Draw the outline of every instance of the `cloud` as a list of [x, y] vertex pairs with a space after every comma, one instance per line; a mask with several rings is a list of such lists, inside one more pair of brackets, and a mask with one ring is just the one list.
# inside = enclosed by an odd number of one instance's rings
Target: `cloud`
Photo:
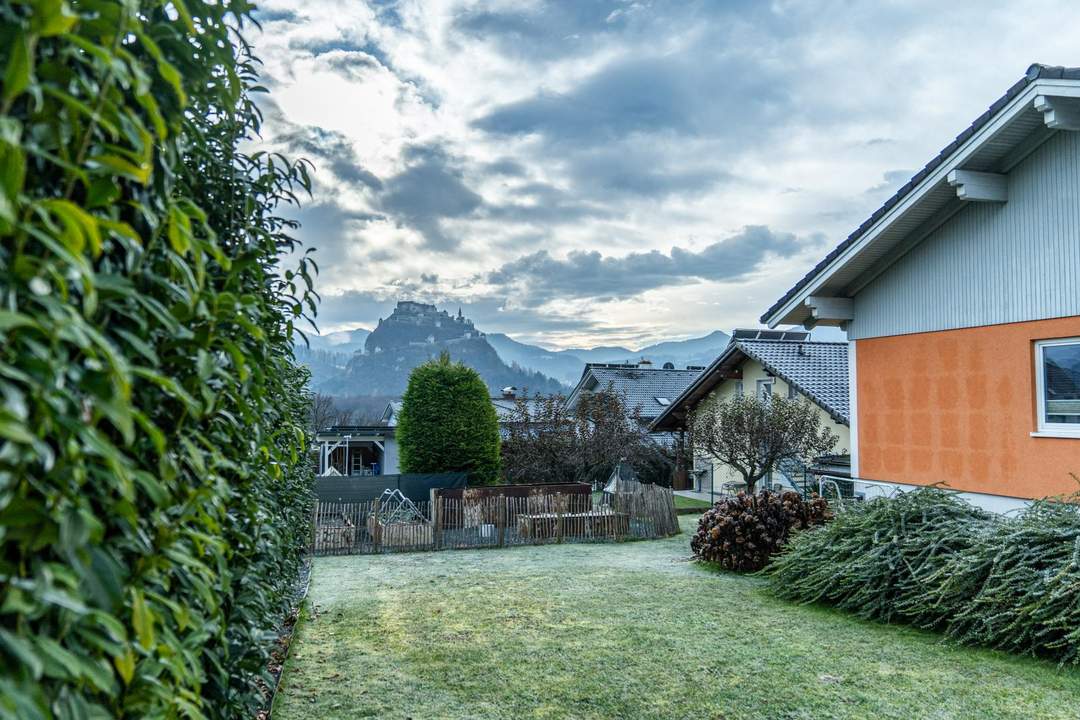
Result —
[[676, 136], [742, 137], [761, 130], [775, 107], [787, 100], [783, 80], [748, 52], [708, 48], [695, 44], [671, 55], [637, 54], [611, 62], [565, 92], [543, 90], [527, 98], [498, 106], [474, 121], [474, 127], [495, 135], [538, 135], [551, 145], [594, 144], [609, 141], [621, 141], [636, 134], [670, 134]]
[[718, 158], [706, 157], [703, 162], [688, 161], [672, 152], [669, 147], [635, 142], [612, 142], [574, 154], [570, 167], [570, 173], [577, 186], [594, 188], [607, 194], [624, 194], [660, 198], [675, 194], [698, 195], [706, 192], [719, 182], [733, 176], [719, 166]]
[[627, 3], [617, 0], [572, 0], [568, 2], [543, 2], [529, 6], [522, 4], [503, 9], [480, 5], [461, 10], [453, 19], [454, 30], [473, 39], [493, 41], [502, 53], [531, 61], [550, 59], [567, 55], [587, 53], [595, 47], [595, 34], [614, 35], [624, 26]]
[[378, 198], [378, 206], [399, 222], [409, 225], [421, 233], [427, 246], [431, 249], [439, 251], [451, 250], [459, 244], [459, 240], [445, 232], [442, 220], [471, 216], [483, 203], [483, 198], [465, 184], [462, 172], [443, 148], [435, 145], [407, 146], [403, 154], [408, 166], [401, 172], [386, 179], [384, 187]]
[[625, 298], [665, 286], [693, 281], [738, 281], [758, 270], [769, 257], [790, 257], [822, 241], [819, 237], [801, 239], [790, 233], [777, 233], [764, 226], [749, 226], [737, 234], [711, 244], [697, 252], [674, 246], [668, 254], [658, 251], [630, 253], [621, 257], [606, 256], [597, 251], [573, 251], [563, 259], [554, 258], [544, 249], [507, 263], [487, 275], [485, 281], [495, 286], [514, 291], [516, 297], [529, 304], [541, 304], [556, 298]]
[[617, 139], [634, 132], [674, 131], [684, 134], [691, 132], [695, 125], [693, 115], [684, 111], [694, 91], [692, 80], [674, 62], [661, 60], [631, 60], [605, 69], [568, 92], [543, 91], [529, 98], [497, 107], [473, 123], [477, 128], [496, 135], [519, 135], [538, 134], [553, 142], [570, 143], [584, 142], [593, 143], [609, 139]]
[[294, 10], [290, 9], [265, 9], [260, 7], [255, 10], [254, 15], [255, 19], [260, 23], [264, 25], [277, 22], [288, 23], [300, 23], [304, 18]]
[[494, 175], [499, 175], [511, 177], [524, 177], [526, 174], [526, 169], [522, 163], [512, 158], [503, 158], [486, 164], [482, 168], [488, 173]]
[[379, 178], [365, 168], [353, 149], [351, 141], [342, 133], [328, 130], [318, 127], [301, 127], [293, 126], [290, 130], [279, 135], [277, 140], [284, 144], [292, 154], [306, 157], [315, 163], [317, 174], [321, 166], [329, 168], [338, 179], [375, 190], [382, 190], [383, 184]]
[[868, 188], [865, 193], [875, 195], [887, 192], [890, 194], [898, 189], [914, 175], [915, 171], [907, 169], [887, 170], [882, 176], [882, 182]]
[[484, 209], [484, 216], [492, 219], [517, 223], [542, 224], [549, 227], [567, 223], [572, 223], [588, 218], [603, 218], [612, 216], [612, 211], [600, 203], [587, 201], [568, 191], [547, 183], [533, 181], [521, 184], [509, 190], [509, 198], [503, 202], [488, 204]]
[[[999, 3], [973, 11], [971, 4], [922, 1], [886, 4], [788, 0], [662, 3], [643, 0], [341, 0], [266, 0], [258, 14], [267, 29], [254, 39], [277, 104], [260, 99], [268, 148], [309, 157], [315, 162], [315, 201], [301, 211], [303, 240], [319, 248], [319, 290], [328, 297], [357, 292], [327, 305], [345, 324], [407, 295], [472, 306], [486, 329], [511, 331], [552, 343], [590, 344], [649, 332], [657, 338], [751, 323], [824, 253], [807, 249], [823, 235], [838, 243], [911, 174], [895, 169], [922, 165], [1019, 77], [1033, 57], [1067, 65], [1077, 43], [1080, 7], [1062, 0], [1036, 0], [1038, 13]], [[941, 72], [959, 53], [967, 60], [964, 74]]]

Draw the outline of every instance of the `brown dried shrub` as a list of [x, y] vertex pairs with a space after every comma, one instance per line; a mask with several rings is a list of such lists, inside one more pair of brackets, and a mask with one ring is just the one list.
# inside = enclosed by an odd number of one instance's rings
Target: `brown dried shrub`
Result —
[[820, 497], [807, 501], [795, 492], [778, 493], [763, 491], [752, 495], [742, 493], [719, 501], [701, 517], [697, 531], [691, 541], [691, 549], [698, 560], [715, 564], [725, 569], [741, 572], [752, 572], [762, 569], [773, 555], [779, 552], [793, 532], [822, 524], [831, 518], [827, 503]]

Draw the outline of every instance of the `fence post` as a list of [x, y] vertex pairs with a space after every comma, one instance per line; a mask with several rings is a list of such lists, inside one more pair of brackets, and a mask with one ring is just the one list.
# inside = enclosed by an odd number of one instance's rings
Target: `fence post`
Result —
[[376, 499], [373, 503], [372, 510], [372, 529], [373, 551], [378, 554], [381, 550], [382, 534], [382, 529], [379, 514], [380, 504], [380, 499]]
[[507, 512], [507, 497], [501, 494], [498, 498], [498, 510], [496, 514], [496, 519], [498, 530], [498, 547], [504, 547], [505, 543], [505, 531]]
[[443, 497], [433, 489], [432, 491], [433, 503], [432, 507], [433, 521], [433, 535], [434, 549], [437, 550], [441, 549], [442, 543], [443, 507]]
[[563, 494], [559, 493], [555, 497], [556, 530], [558, 543], [562, 543], [564, 538], [564, 509]]

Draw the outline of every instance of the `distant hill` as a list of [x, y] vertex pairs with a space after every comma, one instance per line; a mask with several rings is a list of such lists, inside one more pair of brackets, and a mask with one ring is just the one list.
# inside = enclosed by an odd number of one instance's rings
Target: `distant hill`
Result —
[[504, 334], [492, 333], [486, 336], [489, 343], [505, 363], [515, 363], [524, 368], [543, 373], [568, 385], [575, 385], [582, 372], [584, 362], [580, 357], [568, 351], [552, 351], [537, 346], [519, 342]]
[[718, 356], [727, 345], [730, 339], [729, 335], [719, 330], [702, 337], [679, 341], [667, 341], [651, 345], [635, 350], [620, 346], [603, 346], [555, 351], [516, 341], [503, 334], [491, 334], [487, 336], [490, 343], [498, 352], [505, 362], [515, 362], [522, 367], [541, 372], [572, 386], [580, 379], [585, 363], [621, 362], [639, 360], [643, 357], [659, 366], [671, 361], [677, 368], [689, 365], [707, 365]]
[[324, 335], [309, 335], [308, 339], [312, 350], [322, 350], [334, 353], [351, 355], [355, 351], [362, 350], [365, 342], [371, 331], [366, 329], [353, 329], [355, 330], [335, 332]]
[[383, 397], [400, 396], [405, 390], [412, 369], [445, 351], [453, 359], [476, 369], [494, 394], [504, 387], [513, 386], [533, 392], [566, 392], [564, 385], [540, 372], [504, 361], [472, 322], [460, 314], [454, 316], [431, 305], [401, 301], [389, 317], [380, 320], [378, 326], [371, 332], [361, 330], [324, 336], [313, 342], [311, 350], [298, 350], [298, 358], [312, 370], [312, 390], [338, 397]]
[[484, 333], [460, 313], [454, 316], [431, 305], [401, 301], [390, 316], [381, 320], [374, 330], [359, 329], [309, 337], [311, 349], [298, 348], [297, 357], [312, 369], [312, 389], [338, 397], [364, 398], [398, 396], [404, 391], [409, 373], [414, 367], [445, 350], [456, 360], [464, 362], [478, 370], [493, 393], [508, 385], [532, 392], [566, 392], [578, 382], [586, 363], [637, 361], [644, 357], [659, 366], [671, 361], [676, 367], [708, 364], [720, 354], [731, 338], [719, 330], [704, 336], [685, 340], [661, 342], [637, 349], [619, 346], [551, 350], [518, 341], [502, 333]]

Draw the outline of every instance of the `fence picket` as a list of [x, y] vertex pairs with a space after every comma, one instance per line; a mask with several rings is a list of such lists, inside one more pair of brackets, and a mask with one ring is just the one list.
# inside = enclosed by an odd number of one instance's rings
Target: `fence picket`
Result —
[[433, 491], [431, 501], [416, 503], [422, 520], [383, 519], [379, 500], [355, 503], [316, 503], [312, 511], [312, 528], [309, 545], [312, 555], [361, 554], [512, 546], [516, 545], [573, 542], [619, 541], [628, 539], [664, 537], [679, 532], [671, 489], [626, 482], [609, 500], [599, 500], [588, 494], [538, 493], [526, 496], [489, 495], [478, 497], [448, 498]]

